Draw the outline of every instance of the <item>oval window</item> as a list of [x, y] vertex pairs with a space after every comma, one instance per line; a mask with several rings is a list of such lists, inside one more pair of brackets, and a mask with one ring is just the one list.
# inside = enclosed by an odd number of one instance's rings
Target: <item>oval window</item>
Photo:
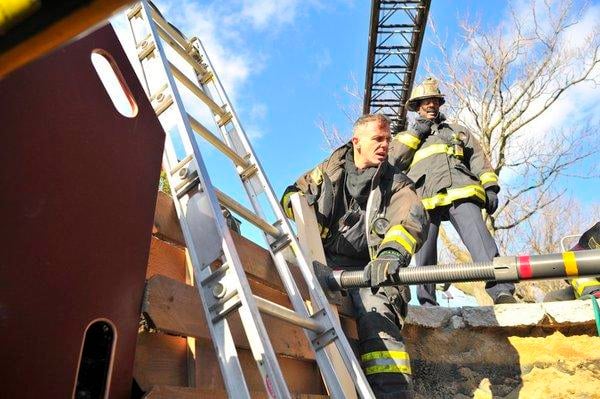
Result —
[[137, 105], [122, 75], [112, 57], [105, 51], [97, 49], [92, 52], [91, 57], [91, 61], [116, 110], [125, 117], [132, 118], [136, 116], [138, 111]]
[[110, 372], [115, 340], [115, 332], [112, 324], [107, 321], [101, 320], [93, 323], [88, 327], [85, 334], [75, 388], [73, 399], [106, 399], [108, 386], [110, 379]]

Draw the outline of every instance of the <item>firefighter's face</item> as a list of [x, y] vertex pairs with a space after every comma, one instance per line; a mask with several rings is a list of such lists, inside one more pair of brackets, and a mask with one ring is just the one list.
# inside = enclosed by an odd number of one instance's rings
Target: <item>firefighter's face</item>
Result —
[[377, 166], [387, 158], [391, 137], [389, 125], [383, 124], [378, 121], [371, 121], [357, 128], [352, 139], [354, 146], [355, 164], [360, 169], [367, 167]]
[[431, 120], [436, 118], [439, 112], [440, 104], [440, 99], [435, 97], [427, 98], [420, 101], [419, 105], [418, 112], [420, 116], [426, 119]]

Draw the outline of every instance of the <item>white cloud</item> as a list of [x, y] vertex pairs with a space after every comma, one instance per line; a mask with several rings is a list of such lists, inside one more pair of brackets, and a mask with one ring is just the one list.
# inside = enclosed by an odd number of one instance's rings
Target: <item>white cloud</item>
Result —
[[260, 120], [265, 119], [266, 116], [268, 112], [268, 108], [267, 107], [264, 103], [256, 102], [255, 102], [252, 106], [250, 110], [250, 115], [251, 119], [256, 120]]
[[316, 63], [318, 71], [322, 71], [328, 67], [332, 64], [332, 58], [329, 49], [325, 48], [316, 55]]
[[265, 133], [260, 127], [254, 124], [250, 124], [250, 125], [244, 127], [244, 130], [246, 134], [250, 141], [258, 140], [259, 139], [263, 137]]
[[220, 35], [224, 28], [217, 24], [221, 17], [214, 7], [201, 5], [190, 0], [181, 1], [161, 1], [157, 4], [164, 16], [189, 38], [198, 37], [209, 55], [210, 61], [219, 76], [221, 82], [232, 101], [236, 101], [240, 89], [250, 76], [252, 61], [249, 54], [236, 49], [229, 48]]
[[299, 5], [303, 3], [299, 0], [243, 0], [240, 15], [241, 19], [245, 20], [250, 22], [255, 29], [262, 29], [276, 27], [292, 23], [295, 19], [297, 14]]

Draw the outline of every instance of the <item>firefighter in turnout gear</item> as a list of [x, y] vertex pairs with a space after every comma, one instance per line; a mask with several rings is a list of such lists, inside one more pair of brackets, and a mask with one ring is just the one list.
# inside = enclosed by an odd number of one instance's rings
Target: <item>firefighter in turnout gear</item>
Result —
[[[570, 287], [548, 293], [544, 299], [544, 302], [578, 299], [586, 295], [592, 295], [600, 299], [600, 278], [575, 278], [577, 279], [568, 280]], [[578, 242], [571, 250], [572, 251], [595, 249], [600, 249], [600, 222], [598, 222], [582, 234]]]
[[[449, 220], [456, 229], [475, 262], [490, 261], [499, 254], [496, 243], [485, 225], [481, 211], [484, 207], [490, 215], [497, 209], [499, 188], [498, 179], [479, 143], [467, 129], [460, 125], [448, 123], [438, 110], [445, 100], [438, 87], [438, 82], [432, 78], [427, 78], [419, 85], [415, 87], [407, 104], [407, 109], [419, 114], [411, 128], [407, 131], [396, 134], [390, 146], [390, 161], [402, 170], [408, 170], [407, 174], [415, 183], [416, 190], [429, 214], [430, 222], [427, 239], [416, 256], [416, 266], [431, 265], [437, 264], [437, 241], [440, 223]], [[486, 290], [495, 303], [514, 303], [514, 284], [487, 282]], [[434, 284], [417, 286], [418, 301], [423, 305], [437, 306]]]
[[408, 266], [412, 256], [420, 247], [425, 237], [427, 225], [427, 215], [409, 179], [397, 169], [387, 162], [388, 151], [391, 138], [389, 120], [381, 115], [364, 115], [354, 124], [352, 141], [333, 151], [331, 156], [311, 171], [299, 178], [295, 184], [287, 188], [282, 199], [282, 205], [289, 217], [293, 218], [289, 197], [295, 192], [302, 192], [310, 204], [314, 204], [328, 265], [334, 269], [363, 270], [372, 287], [347, 290], [354, 307], [358, 327], [360, 359], [369, 382], [377, 398], [412, 398], [410, 362], [400, 332], [410, 298], [408, 287], [394, 286], [377, 288], [381, 283], [394, 279], [397, 269]]

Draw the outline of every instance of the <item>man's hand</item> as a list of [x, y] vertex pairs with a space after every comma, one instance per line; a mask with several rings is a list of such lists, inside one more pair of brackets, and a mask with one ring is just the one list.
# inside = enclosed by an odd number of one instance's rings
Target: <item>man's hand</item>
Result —
[[600, 222], [598, 222], [585, 232], [582, 235], [579, 240], [578, 245], [579, 246], [584, 249], [600, 249]]
[[431, 120], [418, 116], [412, 126], [412, 128], [414, 131], [421, 139], [427, 136], [431, 133], [431, 128], [433, 124], [433, 120]]
[[498, 196], [496, 192], [493, 190], [489, 189], [485, 191], [486, 193], [486, 203], [485, 207], [488, 214], [491, 215], [497, 210], [498, 206]]
[[371, 287], [375, 289], [385, 282], [394, 282], [399, 283], [399, 279], [398, 272], [400, 268], [408, 266], [410, 259], [410, 254], [403, 254], [395, 250], [385, 250], [376, 259], [372, 261], [365, 267], [364, 272], [365, 280], [369, 281]]
[[400, 263], [398, 259], [381, 259], [379, 258], [372, 261], [365, 267], [364, 271], [366, 280], [369, 280], [371, 287], [375, 288], [380, 286], [383, 283], [387, 281], [397, 281], [397, 273], [400, 267]]

